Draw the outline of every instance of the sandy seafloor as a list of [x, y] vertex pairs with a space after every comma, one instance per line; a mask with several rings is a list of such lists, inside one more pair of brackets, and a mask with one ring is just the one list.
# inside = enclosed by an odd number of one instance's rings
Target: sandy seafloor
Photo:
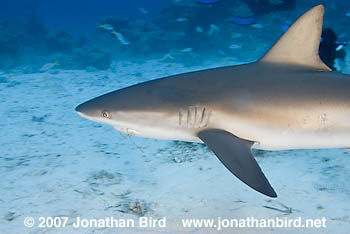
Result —
[[[237, 229], [231, 228], [225, 229], [219, 233], [347, 233], [350, 228], [350, 151], [342, 149], [282, 151], [260, 151], [255, 153], [257, 161], [279, 195], [278, 199], [270, 199], [249, 188], [232, 175], [211, 152], [199, 144], [187, 144], [168, 141], [123, 136], [110, 126], [98, 124], [80, 117], [74, 110], [75, 106], [87, 100], [110, 91], [147, 80], [187, 71], [238, 63], [237, 61], [209, 63], [199, 67], [184, 67], [179, 64], [162, 63], [156, 60], [151, 60], [143, 63], [127, 62], [116, 62], [108, 71], [95, 71], [51, 70], [44, 73], [24, 74], [20, 71], [9, 74], [2, 72], [0, 83], [0, 143], [1, 147], [0, 160], [0, 233], [205, 233], [216, 233], [215, 229], [183, 229], [180, 218], [215, 218], [220, 217], [234, 219], [250, 217], [261, 218], [285, 217], [294, 218], [327, 218], [327, 228], [313, 229], [274, 228], [258, 229], [249, 228]], [[156, 218], [167, 217], [167, 229], [140, 228], [74, 229], [70, 221], [65, 229], [43, 228], [26, 228], [23, 224], [24, 217], [55, 216], [67, 216], [73, 219], [78, 216], [85, 218], [103, 218], [108, 217], [137, 219], [137, 215], [128, 212], [129, 203], [135, 201], [141, 201], [144, 205], [145, 216]], [[286, 210], [281, 204], [289, 207], [291, 212], [283, 212], [265, 208], [265, 206]]]

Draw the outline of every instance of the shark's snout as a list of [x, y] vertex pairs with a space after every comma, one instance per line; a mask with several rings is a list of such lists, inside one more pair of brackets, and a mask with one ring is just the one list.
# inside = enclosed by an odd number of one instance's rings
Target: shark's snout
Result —
[[81, 112], [81, 105], [77, 105], [79, 106], [75, 107], [75, 111], [79, 113]]
[[75, 108], [75, 111], [81, 116], [85, 118], [87, 118], [92, 115], [93, 110], [92, 110], [88, 104], [89, 103], [83, 103], [79, 105]]
[[82, 104], [78, 105], [75, 109], [75, 110], [79, 115], [83, 114], [84, 110], [84, 104]]

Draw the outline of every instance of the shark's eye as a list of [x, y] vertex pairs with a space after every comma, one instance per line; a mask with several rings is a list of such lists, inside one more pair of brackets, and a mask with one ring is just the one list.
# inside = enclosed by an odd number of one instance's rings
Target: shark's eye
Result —
[[107, 111], [102, 111], [102, 114], [104, 118], [106, 118], [110, 119], [111, 116], [110, 115]]

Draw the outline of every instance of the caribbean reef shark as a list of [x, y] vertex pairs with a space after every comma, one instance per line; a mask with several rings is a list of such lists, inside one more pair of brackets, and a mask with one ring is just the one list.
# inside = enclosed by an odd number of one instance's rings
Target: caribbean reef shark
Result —
[[345, 148], [350, 146], [350, 81], [349, 76], [331, 71], [321, 60], [318, 53], [323, 21], [324, 8], [321, 4], [306, 12], [294, 23], [265, 55], [257, 62], [241, 65], [218, 68], [187, 73], [150, 81], [115, 91], [90, 100], [76, 107], [76, 111], [83, 117], [95, 121], [110, 124], [120, 131], [132, 135], [144, 137], [206, 143], [228, 170], [250, 187], [267, 196], [276, 197], [276, 193], [266, 178], [253, 156], [251, 148], [272, 150], [327, 148]]

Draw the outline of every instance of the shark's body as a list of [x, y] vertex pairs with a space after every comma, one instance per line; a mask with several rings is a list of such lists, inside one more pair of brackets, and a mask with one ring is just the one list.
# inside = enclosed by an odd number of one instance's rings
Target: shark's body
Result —
[[76, 110], [83, 116], [93, 120], [110, 124], [120, 131], [137, 136], [197, 142], [204, 142], [233, 174], [251, 187], [269, 196], [275, 197], [276, 194], [265, 177], [251, 154], [251, 147], [270, 150], [350, 147], [350, 80], [348, 76], [333, 72], [319, 59], [318, 50], [324, 9], [321, 5], [313, 8], [297, 20], [267, 54], [259, 61], [254, 63], [213, 69], [183, 74], [147, 82], [109, 93], [78, 106]]

